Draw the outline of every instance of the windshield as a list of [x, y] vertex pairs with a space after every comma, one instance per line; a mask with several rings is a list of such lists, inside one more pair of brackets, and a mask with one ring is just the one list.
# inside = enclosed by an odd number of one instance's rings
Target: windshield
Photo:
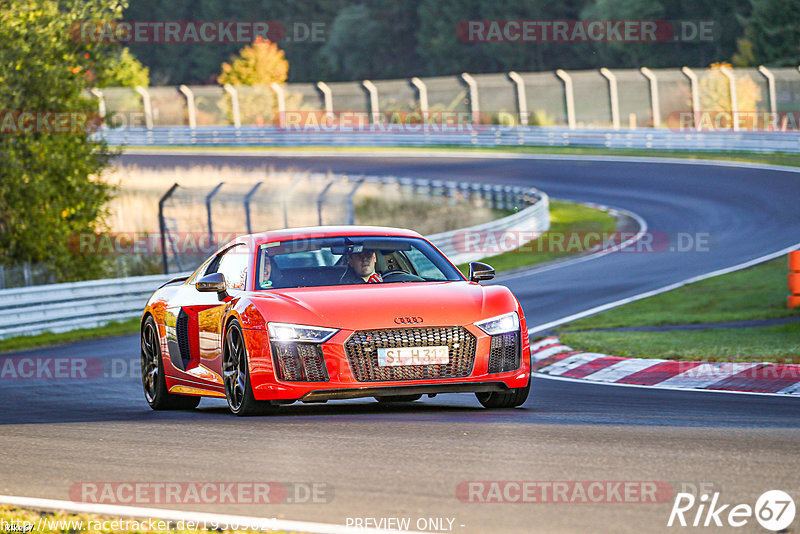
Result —
[[256, 289], [266, 289], [364, 284], [369, 283], [405, 283], [439, 281], [463, 281], [464, 277], [435, 248], [422, 239], [399, 237], [339, 237], [281, 241], [261, 244], [257, 252], [258, 257]]

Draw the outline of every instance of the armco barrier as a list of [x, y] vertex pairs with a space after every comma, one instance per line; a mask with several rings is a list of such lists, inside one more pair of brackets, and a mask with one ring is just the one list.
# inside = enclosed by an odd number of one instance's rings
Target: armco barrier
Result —
[[670, 150], [779, 152], [800, 153], [800, 132], [680, 132], [671, 130], [646, 128], [626, 130], [598, 129], [573, 129], [557, 127], [479, 126], [462, 126], [445, 132], [435, 125], [421, 131], [408, 131], [408, 126], [394, 125], [379, 129], [356, 131], [292, 131], [269, 126], [215, 126], [191, 128], [185, 127], [156, 127], [152, 129], [137, 127], [99, 130], [95, 135], [100, 136], [112, 145], [143, 146], [234, 146], [283, 147], [316, 146], [332, 147], [345, 146], [418, 146], [443, 145], [492, 147], [497, 146], [565, 146]]
[[[0, 339], [20, 335], [34, 334], [46, 331], [59, 332], [102, 325], [111, 321], [126, 319], [139, 316], [149, 297], [156, 288], [180, 274], [171, 274], [100, 280], [9, 289], [0, 291], [0, 300], [3, 304], [0, 314]], [[520, 189], [515, 192], [526, 207], [513, 215], [473, 227], [433, 235], [428, 238], [455, 263], [462, 263], [479, 259], [484, 255], [478, 251], [470, 251], [462, 238], [470, 233], [499, 231], [522, 231], [538, 233], [549, 230], [549, 197], [536, 189]]]

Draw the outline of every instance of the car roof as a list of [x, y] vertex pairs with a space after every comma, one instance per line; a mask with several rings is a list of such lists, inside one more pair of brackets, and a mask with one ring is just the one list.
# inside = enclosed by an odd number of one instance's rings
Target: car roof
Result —
[[244, 241], [252, 243], [257, 246], [263, 243], [300, 239], [349, 236], [377, 236], [386, 237], [390, 236], [401, 237], [423, 237], [419, 233], [412, 230], [388, 227], [370, 226], [359, 226], [344, 225], [340, 226], [322, 226], [282, 229], [241, 236], [234, 241], [240, 242]]

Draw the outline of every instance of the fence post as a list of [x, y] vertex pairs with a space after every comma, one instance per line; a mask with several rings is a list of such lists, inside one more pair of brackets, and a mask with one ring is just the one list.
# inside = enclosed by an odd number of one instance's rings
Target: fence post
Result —
[[252, 234], [251, 224], [250, 205], [251, 199], [252, 197], [263, 183], [264, 182], [258, 182], [246, 195], [244, 199], [244, 204], [246, 219], [247, 234]]
[[518, 116], [520, 125], [524, 126], [528, 125], [529, 117], [527, 106], [526, 89], [523, 78], [515, 71], [510, 71], [507, 76], [515, 83], [517, 99]]
[[378, 119], [379, 107], [378, 91], [374, 83], [369, 80], [363, 80], [362, 83], [363, 88], [367, 91], [370, 117], [370, 124], [375, 125]]
[[149, 131], [153, 129], [153, 117], [151, 101], [149, 93], [144, 87], [140, 86], [135, 86], [136, 92], [141, 95], [142, 99], [144, 112], [145, 116], [145, 121], [146, 127]]
[[658, 129], [661, 125], [660, 106], [660, 101], [658, 83], [655, 73], [646, 67], [642, 67], [640, 70], [643, 75], [649, 80], [651, 103], [651, 108], [653, 120], [653, 127]]
[[617, 77], [607, 68], [604, 67], [600, 69], [600, 74], [608, 80], [609, 87], [610, 103], [612, 123], [615, 130], [619, 130], [620, 127], [619, 103]]
[[271, 82], [270, 86], [276, 94], [278, 107], [279, 119], [279, 125], [282, 129], [286, 127], [286, 109], [285, 92], [283, 86], [275, 82]]
[[[106, 105], [103, 92], [99, 89], [95, 88], [90, 89], [90, 93], [98, 99], [98, 114], [100, 119], [104, 122], [106, 115]], [[105, 126], [105, 124], [102, 125]]]
[[158, 205], [158, 212], [160, 236], [161, 243], [162, 263], [164, 274], [169, 274], [169, 271], [167, 255], [167, 245], [166, 241], [167, 237], [167, 229], [163, 211], [165, 202], [171, 197], [174, 192], [180, 185], [176, 182], [170, 188], [159, 200]]
[[5, 287], [5, 275], [4, 266], [0, 264], [0, 289], [4, 289]]
[[730, 90], [730, 100], [732, 119], [733, 127], [733, 131], [736, 132], [740, 131], [738, 116], [738, 99], [735, 74], [729, 67], [725, 66], [725, 67], [720, 68], [720, 72], [728, 79]]
[[187, 85], [183, 84], [179, 86], [179, 90], [186, 98], [187, 105], [188, 119], [190, 129], [196, 129], [196, 115], [195, 102], [193, 93]]
[[351, 225], [355, 225], [354, 204], [354, 197], [357, 191], [365, 181], [365, 177], [363, 174], [356, 182], [354, 186], [348, 194], [347, 199], [347, 219], [346, 224]]
[[684, 66], [682, 69], [683, 74], [690, 80], [690, 88], [692, 96], [692, 108], [695, 130], [700, 131], [700, 106], [699, 87], [698, 78], [694, 72], [688, 67]]
[[576, 123], [574, 101], [574, 93], [572, 79], [568, 73], [562, 69], [558, 69], [555, 74], [564, 82], [565, 94], [565, 100], [568, 124], [569, 129], [576, 129]]
[[329, 86], [324, 82], [321, 81], [316, 84], [318, 88], [323, 95], [324, 106], [326, 114], [329, 120], [332, 120], [333, 116], [332, 92]]
[[32, 275], [30, 262], [23, 262], [23, 273], [24, 283], [26, 287], [32, 286]]
[[227, 92], [231, 99], [232, 113], [233, 124], [237, 129], [241, 127], [241, 120], [239, 102], [238, 96], [238, 92], [234, 86], [230, 84], [224, 84], [223, 88]]
[[[758, 67], [759, 72], [766, 78], [768, 85], [768, 90], [770, 107], [770, 111], [776, 122], [778, 121], [777, 106], [777, 101], [776, 84], [774, 74], [764, 66], [762, 65]], [[777, 129], [777, 123], [776, 125], [776, 131]]]
[[323, 206], [325, 196], [334, 183], [335, 180], [331, 177], [326, 185], [321, 192], [317, 199], [318, 223], [321, 227], [323, 224], [322, 208]]
[[207, 214], [207, 220], [209, 240], [210, 245], [212, 249], [216, 249], [216, 244], [213, 233], [212, 215], [211, 208], [211, 200], [225, 183], [226, 182], [220, 182], [206, 197], [205, 201]]
[[301, 183], [302, 179], [298, 179], [289, 187], [285, 189], [282, 199], [283, 208], [284, 228], [289, 228], [288, 217], [288, 203], [291, 196], [295, 188]]
[[428, 121], [429, 106], [428, 99], [427, 88], [424, 82], [418, 77], [412, 77], [409, 82], [418, 90], [418, 97], [423, 124], [426, 125]]
[[479, 124], [480, 120], [479, 113], [480, 115], [478, 87], [477, 83], [471, 75], [465, 72], [461, 74], [462, 80], [467, 84], [469, 91], [469, 95], [472, 124]]

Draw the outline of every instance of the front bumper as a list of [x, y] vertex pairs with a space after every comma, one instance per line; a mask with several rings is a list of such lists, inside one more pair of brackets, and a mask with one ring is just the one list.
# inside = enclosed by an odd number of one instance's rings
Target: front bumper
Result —
[[475, 359], [470, 373], [454, 378], [431, 378], [408, 380], [366, 381], [358, 380], [350, 366], [344, 344], [355, 334], [353, 330], [343, 330], [321, 345], [329, 380], [322, 382], [292, 382], [279, 379], [268, 338], [264, 330], [243, 330], [249, 357], [251, 383], [256, 400], [321, 402], [326, 400], [358, 398], [388, 395], [430, 394], [462, 392], [506, 391], [513, 388], [525, 387], [529, 383], [531, 370], [528, 337], [523, 327], [521, 334], [521, 363], [519, 369], [501, 373], [488, 373], [491, 347], [491, 337], [472, 325], [464, 325], [466, 329], [476, 338]]

